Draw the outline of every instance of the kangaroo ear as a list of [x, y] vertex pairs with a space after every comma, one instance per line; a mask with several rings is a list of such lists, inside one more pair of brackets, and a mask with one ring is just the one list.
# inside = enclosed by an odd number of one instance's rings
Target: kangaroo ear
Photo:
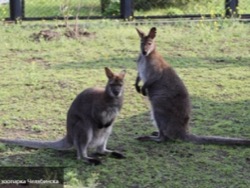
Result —
[[140, 38], [142, 38], [146, 35], [145, 34], [144, 32], [137, 28], [136, 29], [138, 33]]
[[123, 79], [124, 79], [126, 72], [126, 70], [122, 70], [119, 74], [119, 76]]
[[114, 73], [107, 67], [105, 67], [105, 72], [107, 77], [110, 79], [114, 77]]
[[149, 32], [148, 36], [152, 39], [154, 39], [156, 35], [156, 28], [154, 27], [152, 27]]

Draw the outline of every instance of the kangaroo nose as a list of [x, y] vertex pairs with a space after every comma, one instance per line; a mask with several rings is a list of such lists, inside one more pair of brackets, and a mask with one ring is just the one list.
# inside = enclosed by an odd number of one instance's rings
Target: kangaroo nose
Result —
[[113, 90], [113, 94], [116, 96], [118, 96], [120, 92], [116, 90]]
[[145, 51], [143, 51], [142, 54], [145, 55], [148, 53]]

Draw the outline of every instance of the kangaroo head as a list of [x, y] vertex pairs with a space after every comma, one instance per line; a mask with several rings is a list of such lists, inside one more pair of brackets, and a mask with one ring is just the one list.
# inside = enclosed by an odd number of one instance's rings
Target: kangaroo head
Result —
[[156, 46], [155, 41], [154, 43], [154, 39], [156, 35], [156, 28], [154, 27], [152, 27], [149, 32], [148, 35], [144, 35], [146, 34], [139, 29], [137, 27], [136, 29], [138, 33], [140, 38], [141, 38], [141, 42], [140, 49], [142, 54], [146, 56], [147, 56], [152, 52], [155, 50]]
[[108, 83], [106, 87], [106, 90], [108, 94], [112, 97], [118, 97], [122, 96], [123, 91], [124, 79], [126, 72], [125, 70], [122, 71], [118, 74], [113, 73], [109, 68], [105, 67], [105, 72], [108, 79]]

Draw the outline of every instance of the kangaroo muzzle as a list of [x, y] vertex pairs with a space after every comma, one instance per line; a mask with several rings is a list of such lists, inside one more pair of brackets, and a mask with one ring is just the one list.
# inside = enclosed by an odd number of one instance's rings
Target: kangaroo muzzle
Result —
[[142, 49], [142, 53], [144, 56], [148, 56], [152, 51], [153, 50], [151, 46], [144, 46]]
[[118, 86], [116, 87], [111, 87], [110, 89], [112, 93], [113, 96], [117, 97], [121, 96], [122, 91], [122, 87]]
[[118, 96], [120, 93], [120, 91], [116, 90], [112, 90], [112, 93], [116, 96]]

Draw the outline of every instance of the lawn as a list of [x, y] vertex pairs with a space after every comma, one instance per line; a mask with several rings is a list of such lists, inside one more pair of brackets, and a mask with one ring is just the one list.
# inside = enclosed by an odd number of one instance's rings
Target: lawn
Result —
[[[48, 2], [47, 0], [26, 0], [25, 3], [24, 9], [24, 13], [25, 17], [53, 17], [72, 16], [76, 16], [76, 14], [79, 14], [79, 16], [101, 16], [101, 8], [100, 1], [98, 0], [89, 0], [82, 2], [84, 1], [74, 0], [52, 0]], [[9, 17], [9, 4], [0, 4], [0, 18], [5, 18]]]
[[[117, 21], [78, 21], [85, 24], [88, 31], [96, 34], [91, 37], [85, 37], [76, 40], [63, 37], [59, 40], [34, 42], [30, 37], [34, 32], [38, 33], [41, 29], [47, 29], [46, 25], [54, 25], [58, 22], [43, 22], [45, 25], [29, 23], [24, 23], [20, 25], [1, 25], [0, 30], [0, 125], [0, 137], [51, 140], [61, 138], [65, 133], [65, 123], [67, 110], [75, 96], [84, 89], [95, 86], [103, 87], [107, 83], [103, 68], [107, 66], [116, 72], [127, 69], [124, 106], [114, 126], [112, 135], [109, 140], [108, 147], [123, 152], [127, 158], [122, 160], [104, 157], [102, 159], [103, 164], [98, 166], [87, 165], [81, 161], [76, 160], [76, 151], [61, 152], [48, 149], [36, 150], [15, 146], [0, 145], [0, 166], [53, 166], [65, 168], [65, 185], [74, 187], [141, 188], [212, 188], [232, 187], [243, 188], [249, 187], [250, 181], [250, 148], [206, 145], [195, 145], [190, 143], [178, 142], [155, 143], [151, 142], [140, 142], [134, 139], [139, 135], [150, 134], [154, 129], [149, 117], [149, 105], [147, 99], [136, 93], [133, 85], [137, 73], [135, 61], [138, 55], [140, 42], [134, 25], [123, 25]], [[167, 61], [174, 67], [187, 86], [192, 100], [192, 110], [191, 131], [196, 134], [203, 135], [214, 135], [250, 138], [250, 47], [250, 25], [228, 20], [220, 20], [212, 22], [203, 21], [193, 23], [179, 23], [166, 25], [156, 24], [158, 31], [156, 40], [159, 50]], [[146, 31], [152, 26], [151, 22], [139, 27]], [[56, 32], [62, 32], [63, 28], [57, 28]]]

